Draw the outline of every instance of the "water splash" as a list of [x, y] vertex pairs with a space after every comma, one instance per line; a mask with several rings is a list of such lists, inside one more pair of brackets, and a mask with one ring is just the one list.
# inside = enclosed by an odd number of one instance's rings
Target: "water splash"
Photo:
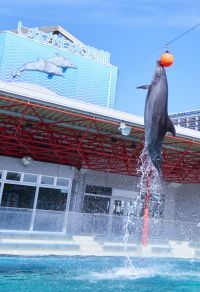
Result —
[[[124, 227], [125, 231], [125, 234], [123, 238], [124, 246], [125, 253], [127, 251], [128, 243], [130, 236], [129, 227], [130, 225], [134, 225], [134, 223], [131, 218], [131, 211], [129, 208], [127, 215], [127, 219]], [[131, 257], [128, 254], [126, 257], [126, 261], [125, 266], [129, 269], [133, 269], [134, 267]]]
[[[139, 158], [138, 165], [137, 173], [140, 177], [139, 183], [137, 184], [138, 196], [135, 204], [137, 209], [137, 215], [140, 216], [141, 214], [141, 208], [145, 207], [144, 206], [144, 203], [147, 191], [147, 188], [149, 188], [149, 192], [151, 197], [149, 209], [155, 211], [153, 216], [154, 218], [159, 217], [160, 209], [162, 201], [163, 183], [161, 174], [157, 171], [152, 162], [148, 154], [148, 152], [145, 146]], [[154, 210], [154, 204], [157, 204], [157, 210]]]
[[[155, 218], [159, 218], [162, 211], [162, 198], [163, 186], [161, 174], [157, 171], [152, 162], [148, 154], [146, 147], [144, 147], [139, 159], [138, 164], [137, 173], [140, 177], [139, 181], [137, 185], [138, 195], [134, 203], [134, 211], [131, 215], [131, 213], [128, 209], [126, 221], [124, 227], [124, 235], [123, 239], [125, 250], [127, 250], [128, 242], [130, 238], [130, 226], [137, 224], [137, 229], [140, 229], [139, 222], [140, 222], [139, 218], [143, 216], [144, 212], [145, 204], [147, 193], [147, 187], [149, 192], [149, 198], [148, 202], [149, 204], [148, 209], [150, 214]], [[133, 268], [134, 266], [131, 258], [127, 254], [126, 263], [127, 268]], [[135, 217], [138, 218], [138, 223], [135, 219]], [[135, 234], [139, 234], [136, 231]], [[137, 242], [137, 240], [139, 239], [135, 238]]]
[[152, 268], [140, 268], [134, 267], [133, 265], [129, 267], [119, 267], [111, 269], [101, 272], [94, 272], [89, 274], [89, 276], [85, 276], [84, 278], [91, 280], [89, 281], [100, 280], [109, 280], [113, 279], [115, 280], [128, 279], [132, 279], [134, 280], [142, 278], [150, 278], [155, 276], [157, 271]]
[[[74, 279], [88, 280], [92, 282], [96, 281], [107, 280], [125, 280], [123, 279], [132, 280], [136, 280], [141, 279], [143, 280], [149, 278], [155, 278], [158, 282], [162, 280], [165, 281], [170, 280], [187, 282], [186, 281], [199, 281], [200, 277], [200, 273], [197, 268], [196, 270], [190, 266], [190, 268], [181, 266], [181, 261], [179, 264], [175, 263], [167, 264], [166, 262], [160, 263], [155, 263], [155, 262], [150, 265], [147, 262], [145, 266], [144, 265], [137, 267], [138, 266], [127, 267], [123, 267], [119, 266], [114, 268], [109, 268], [105, 270], [101, 271], [91, 272], [87, 275], [82, 274]], [[198, 289], [196, 290], [189, 290], [192, 291], [199, 291]], [[164, 290], [158, 290], [163, 292]], [[170, 290], [171, 291], [177, 291], [175, 290]], [[150, 288], [149, 291], [153, 289]], [[170, 291], [166, 290], [164, 291]]]

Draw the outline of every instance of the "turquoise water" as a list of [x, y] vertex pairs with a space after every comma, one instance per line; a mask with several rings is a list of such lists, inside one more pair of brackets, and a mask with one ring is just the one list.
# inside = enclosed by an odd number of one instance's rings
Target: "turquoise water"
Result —
[[17, 292], [30, 291], [41, 291], [45, 292], [52, 291], [65, 291], [69, 292], [78, 291], [117, 291], [115, 292], [124, 291], [157, 291], [200, 291], [200, 260], [157, 259], [137, 258], [132, 259], [133, 266], [128, 265], [126, 259], [122, 257], [36, 257], [31, 258], [27, 257], [14, 257], [2, 256], [0, 259], [0, 291], [13, 291]]

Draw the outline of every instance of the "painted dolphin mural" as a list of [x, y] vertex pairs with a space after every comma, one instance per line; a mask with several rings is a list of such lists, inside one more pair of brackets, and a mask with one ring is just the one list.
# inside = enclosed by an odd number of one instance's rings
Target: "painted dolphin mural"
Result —
[[50, 79], [53, 75], [64, 76], [64, 75], [61, 68], [51, 63], [50, 63], [43, 59], [38, 59], [38, 61], [34, 62], [27, 63], [23, 65], [14, 73], [13, 72], [13, 77], [20, 76], [23, 71], [37, 71], [42, 72], [48, 74], [48, 76]]
[[66, 58], [58, 53], [55, 53], [56, 56], [53, 57], [46, 60], [46, 62], [56, 65], [58, 67], [62, 68], [63, 72], [65, 72], [68, 68], [77, 69], [77, 67], [76, 67]]
[[158, 60], [157, 64], [153, 79], [150, 85], [144, 85], [136, 88], [148, 89], [145, 105], [144, 115], [145, 135], [145, 147], [150, 157], [152, 162], [159, 173], [161, 169], [162, 157], [161, 151], [164, 138], [167, 132], [171, 132], [174, 137], [176, 134], [175, 128], [173, 124], [168, 115], [168, 85], [166, 73], [165, 69]]

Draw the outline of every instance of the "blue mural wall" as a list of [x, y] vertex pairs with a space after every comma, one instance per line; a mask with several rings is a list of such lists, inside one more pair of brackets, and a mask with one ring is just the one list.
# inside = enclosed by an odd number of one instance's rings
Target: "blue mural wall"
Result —
[[[70, 98], [103, 106], [114, 108], [118, 73], [118, 68], [109, 64], [105, 64], [95, 60], [69, 52], [63, 49], [59, 49], [54, 47], [26, 37], [9, 32], [4, 32], [0, 34], [0, 80], [11, 82], [22, 82], [38, 84], [38, 85], [46, 87], [60, 95]], [[58, 53], [68, 59], [78, 69], [68, 69], [62, 74], [65, 76], [50, 76], [42, 72], [32, 71], [23, 71], [20, 76], [13, 77], [14, 72], [26, 63], [33, 62], [37, 62], [38, 59], [46, 59], [54, 57], [56, 53]]]

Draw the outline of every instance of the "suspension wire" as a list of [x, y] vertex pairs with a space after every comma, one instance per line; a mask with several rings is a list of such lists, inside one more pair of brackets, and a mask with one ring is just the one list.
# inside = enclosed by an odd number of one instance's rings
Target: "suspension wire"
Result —
[[177, 37], [166, 43], [166, 47], [170, 46], [169, 45], [177, 40], [190, 32], [199, 26], [200, 26], [200, 23], [198, 23], [186, 31], [179, 35]]
[[153, 55], [157, 52], [164, 48], [166, 48], [167, 49], [169, 45], [170, 45], [182, 37], [189, 33], [193, 30], [197, 28], [199, 25], [200, 27], [200, 23], [197, 23], [197, 24], [193, 26], [189, 29], [179, 35], [173, 39], [169, 41], [163, 45], [147, 54], [142, 57], [136, 61], [126, 67], [122, 70], [121, 69], [121, 73], [125, 72], [131, 68], [138, 64], [149, 57]]

